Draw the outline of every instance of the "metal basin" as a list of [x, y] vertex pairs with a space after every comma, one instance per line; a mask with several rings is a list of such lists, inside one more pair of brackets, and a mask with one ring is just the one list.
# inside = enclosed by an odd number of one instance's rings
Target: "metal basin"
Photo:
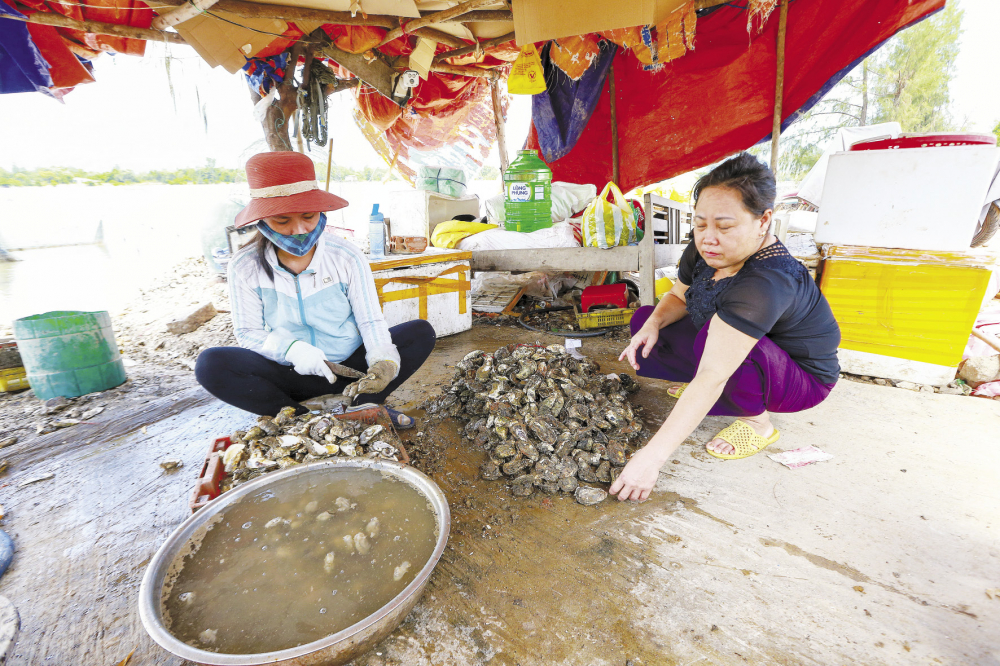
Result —
[[[298, 466], [265, 475], [224, 494], [183, 522], [159, 549], [148, 566], [140, 588], [139, 611], [141, 621], [153, 640], [166, 650], [184, 659], [209, 666], [251, 666], [261, 664], [275, 664], [293, 666], [335, 666], [343, 664], [368, 651], [392, 632], [418, 601], [446, 545], [450, 528], [450, 512], [444, 493], [430, 478], [413, 468], [393, 461], [369, 459], [340, 459]], [[335, 474], [339, 470], [365, 468], [389, 474], [409, 484], [426, 497], [435, 513], [439, 532], [433, 553], [415, 578], [402, 592], [373, 614], [345, 629], [319, 640], [293, 648], [261, 654], [222, 654], [198, 649], [181, 641], [168, 631], [162, 621], [161, 592], [167, 571], [184, 544], [207, 522], [243, 497], [256, 493], [281, 480], [293, 477], [318, 477]]]

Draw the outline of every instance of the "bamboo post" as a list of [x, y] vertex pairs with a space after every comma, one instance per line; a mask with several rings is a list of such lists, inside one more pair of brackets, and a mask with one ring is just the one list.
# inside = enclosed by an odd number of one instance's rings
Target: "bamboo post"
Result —
[[497, 133], [498, 150], [500, 157], [502, 175], [505, 174], [509, 166], [509, 161], [506, 147], [505, 132], [505, 126], [498, 82], [495, 77], [490, 82], [492, 101]]
[[771, 169], [777, 178], [779, 151], [779, 141], [781, 132], [785, 59], [785, 51], [787, 24], [787, 16], [789, 0], [781, 0], [778, 34], [777, 39], [777, 54], [776, 77], [774, 109], [772, 130], [771, 163]]
[[615, 184], [620, 186], [619, 150], [618, 143], [618, 131], [616, 105], [616, 95], [614, 69], [614, 63], [613, 60], [609, 70], [609, 83], [610, 105], [612, 144], [612, 179]]

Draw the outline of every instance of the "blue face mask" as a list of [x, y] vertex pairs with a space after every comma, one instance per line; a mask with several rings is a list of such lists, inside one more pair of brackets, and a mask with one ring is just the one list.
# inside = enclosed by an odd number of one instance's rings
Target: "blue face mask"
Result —
[[274, 231], [262, 220], [257, 223], [258, 231], [279, 249], [283, 250], [295, 256], [304, 256], [316, 245], [325, 228], [326, 222], [326, 213], [320, 213], [320, 219], [313, 231], [306, 234], [285, 235]]

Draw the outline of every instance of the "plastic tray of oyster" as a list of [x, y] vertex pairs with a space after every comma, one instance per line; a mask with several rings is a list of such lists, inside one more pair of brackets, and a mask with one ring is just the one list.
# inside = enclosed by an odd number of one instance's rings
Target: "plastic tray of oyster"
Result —
[[213, 439], [188, 503], [194, 512], [228, 490], [268, 472], [310, 462], [340, 457], [366, 457], [386, 459], [408, 464], [410, 459], [392, 424], [391, 418], [383, 406], [374, 405], [344, 414], [312, 413], [296, 416], [294, 408], [285, 408], [274, 417], [262, 416], [246, 430], [238, 430], [229, 436]]

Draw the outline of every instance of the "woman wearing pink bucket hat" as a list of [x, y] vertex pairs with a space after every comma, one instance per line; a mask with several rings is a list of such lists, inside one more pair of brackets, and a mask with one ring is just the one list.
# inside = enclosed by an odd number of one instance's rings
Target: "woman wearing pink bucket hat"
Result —
[[[349, 241], [324, 232], [327, 212], [347, 207], [348, 201], [319, 189], [312, 160], [297, 152], [272, 152], [255, 155], [247, 162], [246, 170], [252, 201], [236, 218], [237, 228], [256, 223], [259, 237], [233, 257], [228, 268], [234, 334], [240, 346], [209, 348], [199, 356], [195, 370], [199, 384], [219, 399], [256, 414], [273, 416], [284, 407], [293, 406], [301, 414], [309, 410], [302, 403], [324, 395], [341, 393], [352, 399], [380, 403], [422, 365], [434, 347], [436, 336], [430, 324], [420, 319], [389, 328], [383, 318], [372, 274], [365, 255]], [[366, 374], [356, 382], [334, 375], [326, 361], [342, 364]], [[412, 418], [389, 409], [398, 427], [413, 427]]]

